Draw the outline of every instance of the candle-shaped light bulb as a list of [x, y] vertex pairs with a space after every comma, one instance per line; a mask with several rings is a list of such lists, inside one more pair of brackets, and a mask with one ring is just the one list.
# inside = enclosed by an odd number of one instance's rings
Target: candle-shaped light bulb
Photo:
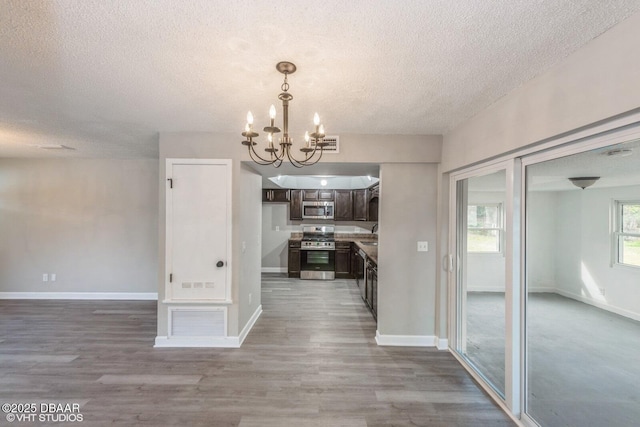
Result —
[[250, 127], [249, 123], [246, 123], [245, 126], [245, 132], [249, 133], [248, 132], [250, 131]]
[[268, 140], [270, 148], [273, 148], [273, 138], [271, 133], [269, 133], [268, 136]]
[[317, 111], [314, 115], [314, 125], [317, 126], [320, 124], [320, 119], [318, 114]]
[[324, 127], [325, 126], [321, 125], [319, 127], [319, 134], [323, 135], [325, 134]]
[[304, 138], [306, 143], [307, 147], [310, 147], [310, 139], [308, 131], [306, 131], [305, 134]]
[[254, 119], [252, 113], [249, 111], [247, 114], [247, 123], [250, 125], [252, 125], [254, 121]]
[[272, 120], [275, 119], [276, 115], [276, 109], [274, 105], [271, 105], [269, 111], [269, 115]]

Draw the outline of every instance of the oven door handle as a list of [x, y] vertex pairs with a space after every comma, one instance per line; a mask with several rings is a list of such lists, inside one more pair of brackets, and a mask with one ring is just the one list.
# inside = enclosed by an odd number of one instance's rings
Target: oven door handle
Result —
[[321, 247], [301, 247], [301, 250], [306, 251], [335, 251], [335, 248]]

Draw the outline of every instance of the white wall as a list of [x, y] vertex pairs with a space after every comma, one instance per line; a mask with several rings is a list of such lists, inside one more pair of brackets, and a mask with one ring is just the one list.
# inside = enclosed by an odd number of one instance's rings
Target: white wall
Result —
[[442, 163], [445, 172], [497, 156], [528, 145], [544, 141], [549, 138], [640, 108], [640, 86], [637, 81], [640, 68], [640, 13], [637, 13], [590, 42], [543, 74], [516, 89], [444, 136]]
[[[555, 278], [557, 291], [564, 295], [588, 302], [618, 313], [640, 320], [640, 268], [617, 265], [611, 265], [611, 239], [610, 220], [612, 200], [621, 199], [629, 199], [640, 200], [640, 186], [603, 188], [558, 192], [557, 196], [558, 213], [557, 217]], [[605, 295], [601, 296], [598, 292], [598, 288], [605, 288]]]
[[[627, 316], [640, 320], [640, 268], [612, 265], [611, 217], [613, 200], [640, 199], [640, 186], [621, 187], [552, 192], [530, 192], [528, 196], [528, 252], [527, 263], [530, 292], [555, 292]], [[605, 296], [599, 294], [599, 288], [605, 288]]]
[[[86, 292], [157, 293], [158, 160], [84, 159], [0, 159], [0, 268], [0, 292]], [[42, 282], [43, 273], [56, 273], [56, 282]]]
[[[529, 276], [529, 290], [535, 292], [549, 291], [556, 288], [556, 266], [559, 262], [557, 253], [563, 253], [567, 256], [571, 256], [571, 249], [566, 247], [564, 241], [557, 242], [557, 234], [563, 232], [568, 232], [567, 224], [557, 225], [558, 217], [563, 215], [557, 202], [558, 192], [542, 192], [534, 191], [527, 194], [528, 213], [528, 232], [529, 236], [527, 254], [527, 268]], [[575, 218], [573, 225], [579, 225], [579, 219]], [[566, 239], [570, 241], [574, 239]]]

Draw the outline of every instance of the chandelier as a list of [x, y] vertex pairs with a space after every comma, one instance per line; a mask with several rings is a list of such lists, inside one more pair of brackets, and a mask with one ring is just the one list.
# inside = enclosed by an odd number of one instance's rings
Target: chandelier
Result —
[[284, 160], [288, 159], [291, 164], [298, 168], [315, 164], [321, 159], [324, 148], [329, 144], [324, 142], [325, 132], [317, 112], [314, 116], [315, 131], [310, 134], [305, 131], [305, 144], [300, 150], [304, 155], [304, 159], [299, 160], [294, 157], [291, 152], [293, 141], [289, 135], [288, 124], [288, 112], [289, 102], [294, 98], [289, 92], [288, 75], [296, 72], [296, 67], [293, 63], [284, 61], [277, 64], [276, 69], [284, 75], [284, 81], [281, 87], [282, 93], [277, 97], [282, 101], [283, 113], [283, 135], [279, 139], [279, 149], [274, 144], [274, 134], [281, 133], [281, 129], [275, 126], [276, 108], [272, 104], [269, 110], [270, 124], [263, 129], [267, 134], [267, 147], [264, 151], [269, 154], [265, 159], [257, 153], [253, 147], [258, 144], [252, 140], [260, 135], [253, 128], [253, 114], [248, 111], [245, 131], [241, 133], [246, 139], [241, 143], [248, 147], [249, 155], [254, 162], [261, 165], [272, 165], [277, 168], [281, 166]]

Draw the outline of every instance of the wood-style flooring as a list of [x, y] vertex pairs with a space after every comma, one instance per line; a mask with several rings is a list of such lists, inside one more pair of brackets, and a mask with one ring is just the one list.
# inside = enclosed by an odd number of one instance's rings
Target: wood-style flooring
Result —
[[[374, 340], [376, 325], [362, 303], [354, 280], [304, 281], [266, 275], [263, 279], [262, 302], [264, 312], [240, 349], [181, 349], [153, 348], [156, 331], [156, 302], [124, 301], [62, 301], [0, 300], [0, 403], [78, 403], [83, 423], [60, 423], [56, 425], [239, 426], [433, 426], [513, 426], [512, 422], [480, 388], [448, 352], [427, 348], [378, 347]], [[35, 422], [12, 425], [43, 425], [47, 423]], [[0, 425], [9, 425], [1, 413]]]

